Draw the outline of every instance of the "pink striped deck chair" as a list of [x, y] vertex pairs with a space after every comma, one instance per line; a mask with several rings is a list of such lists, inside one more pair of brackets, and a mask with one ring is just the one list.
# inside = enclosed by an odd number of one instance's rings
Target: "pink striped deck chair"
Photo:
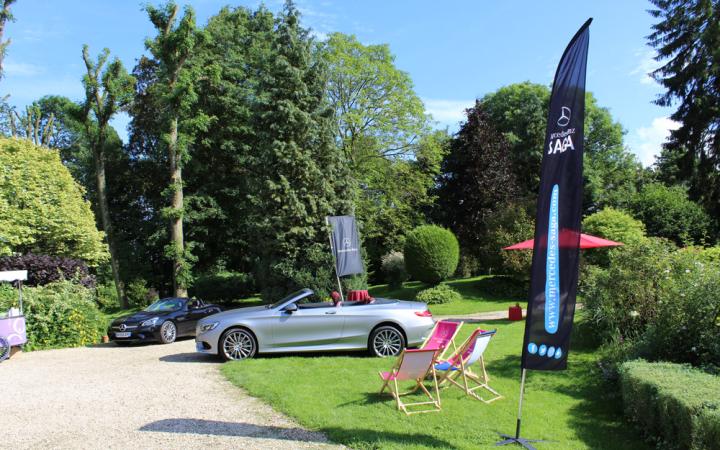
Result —
[[[402, 411], [407, 415], [418, 413], [441, 411], [441, 406], [438, 383], [434, 366], [438, 350], [406, 349], [401, 354], [392, 369], [388, 372], [378, 372], [384, 383], [379, 393], [383, 393], [387, 387], [396, 401], [398, 410]], [[409, 403], [404, 403], [400, 397], [417, 392], [419, 389], [428, 397], [429, 401]], [[399, 390], [398, 381], [411, 381], [415, 383], [412, 389], [402, 394]], [[431, 376], [435, 396], [424, 386], [424, 379]], [[424, 407], [424, 409], [409, 410], [408, 407]]]
[[[435, 364], [435, 370], [443, 372], [439, 380], [439, 385], [449, 383], [460, 388], [468, 395], [478, 400], [489, 403], [502, 398], [500, 394], [489, 386], [489, 378], [486, 371], [483, 356], [484, 352], [488, 346], [491, 339], [495, 334], [497, 330], [489, 331], [477, 329], [471, 335], [447, 360]], [[485, 399], [474, 391], [484, 389], [492, 394], [491, 398]], [[470, 367], [479, 362], [481, 373], [474, 373]]]
[[439, 354], [437, 358], [442, 359], [451, 346], [453, 352], [457, 350], [454, 340], [463, 325], [463, 321], [456, 322], [441, 320], [434, 325], [431, 333], [421, 346], [420, 349], [440, 350]]

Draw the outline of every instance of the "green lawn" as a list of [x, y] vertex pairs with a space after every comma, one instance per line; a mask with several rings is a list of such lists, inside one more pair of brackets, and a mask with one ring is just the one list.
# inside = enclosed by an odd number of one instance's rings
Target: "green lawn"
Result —
[[[515, 427], [519, 386], [519, 356], [524, 326], [522, 322], [495, 321], [479, 325], [465, 325], [459, 338], [463, 339], [477, 326], [487, 329], [497, 328], [498, 332], [486, 353], [486, 362], [492, 386], [506, 397], [488, 405], [467, 397], [457, 388], [442, 390], [442, 412], [406, 416], [397, 410], [391, 397], [377, 393], [381, 385], [377, 372], [389, 369], [395, 360], [368, 357], [363, 355], [297, 356], [261, 357], [253, 360], [227, 363], [220, 369], [230, 381], [298, 420], [303, 426], [325, 433], [331, 440], [355, 448], [392, 448], [415, 449], [438, 448], [491, 448], [497, 439], [496, 431], [512, 433]], [[524, 407], [523, 436], [552, 440], [557, 442], [537, 445], [539, 449], [577, 449], [590, 448], [643, 449], [648, 448], [622, 420], [619, 396], [594, 377], [593, 370], [596, 355], [592, 345], [582, 343], [589, 340], [576, 333], [567, 371], [553, 373], [543, 372], [529, 372]]]
[[[509, 307], [519, 302], [523, 307], [526, 303], [526, 292], [522, 287], [504, 277], [490, 276], [479, 276], [471, 278], [453, 280], [445, 282], [459, 292], [463, 297], [461, 301], [444, 304], [431, 305], [430, 309], [434, 315], [461, 315], [485, 312], [505, 310]], [[369, 291], [374, 297], [384, 297], [405, 300], [414, 300], [418, 292], [429, 287], [421, 282], [406, 282], [401, 289], [391, 289], [386, 285], [372, 286]]]

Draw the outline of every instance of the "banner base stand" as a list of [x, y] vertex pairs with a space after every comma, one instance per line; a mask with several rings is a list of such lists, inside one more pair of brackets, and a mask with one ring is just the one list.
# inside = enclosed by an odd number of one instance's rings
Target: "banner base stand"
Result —
[[502, 433], [497, 433], [502, 437], [506, 439], [495, 443], [495, 446], [502, 446], [512, 444], [516, 444], [521, 446], [528, 450], [537, 450], [531, 443], [538, 442], [550, 442], [550, 441], [535, 439], [530, 439], [519, 437], [507, 435]]

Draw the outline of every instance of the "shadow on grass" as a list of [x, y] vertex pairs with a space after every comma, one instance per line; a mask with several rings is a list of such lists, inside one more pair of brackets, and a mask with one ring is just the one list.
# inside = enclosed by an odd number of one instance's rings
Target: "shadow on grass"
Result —
[[[139, 428], [140, 431], [239, 437], [246, 437], [262, 439], [273, 439], [308, 442], [325, 443], [324, 437], [317, 433], [299, 428], [288, 428], [251, 424], [240, 422], [230, 422], [198, 419], [179, 418], [160, 420], [146, 424]], [[319, 431], [337, 442], [341, 442], [351, 445], [355, 443], [369, 444], [382, 443], [424, 445], [437, 448], [450, 448], [451, 444], [446, 441], [427, 434], [415, 433], [391, 432], [357, 428], [323, 427]]]

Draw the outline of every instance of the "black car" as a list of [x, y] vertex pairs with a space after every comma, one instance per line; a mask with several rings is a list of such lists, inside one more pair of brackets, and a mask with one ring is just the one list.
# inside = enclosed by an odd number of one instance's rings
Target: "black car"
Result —
[[195, 336], [195, 328], [198, 320], [207, 316], [221, 312], [221, 307], [211, 304], [206, 304], [200, 300], [193, 300], [186, 298], [165, 298], [157, 301], [140, 311], [114, 320], [111, 324], [107, 332], [109, 339], [119, 344], [144, 341], [158, 341], [164, 344], [173, 343], [178, 336]]

